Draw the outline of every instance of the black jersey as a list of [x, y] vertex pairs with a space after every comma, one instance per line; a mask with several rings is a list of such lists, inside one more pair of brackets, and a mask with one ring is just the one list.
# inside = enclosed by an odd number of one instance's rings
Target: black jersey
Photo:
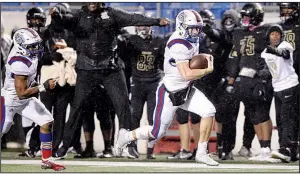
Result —
[[231, 40], [227, 39], [227, 35], [229, 35], [229, 34], [220, 29], [215, 29], [217, 30], [213, 30], [214, 32], [208, 34], [204, 41], [205, 48], [207, 48], [206, 52], [205, 49], [201, 49], [201, 43], [199, 50], [202, 54], [201, 50], [203, 50], [205, 54], [206, 53], [213, 55], [214, 59], [214, 71], [200, 79], [200, 81], [204, 84], [209, 86], [214, 87], [220, 82], [221, 78], [227, 76], [226, 67], [226, 62], [228, 58], [229, 53], [231, 52], [232, 46]]
[[128, 39], [127, 50], [128, 56], [131, 60], [132, 68], [132, 78], [135, 79], [142, 81], [155, 81], [161, 79], [163, 73], [161, 69], [163, 63], [164, 57], [165, 41], [163, 38], [159, 37], [152, 37], [148, 39], [144, 39], [137, 35], [131, 35]]
[[300, 65], [299, 67], [300, 61], [300, 17], [297, 22], [296, 20], [294, 23], [282, 22], [279, 23], [282, 27], [284, 31], [284, 40], [290, 43], [293, 47], [295, 49], [293, 53], [294, 65], [295, 70], [298, 75], [299, 79], [299, 71]]
[[233, 48], [230, 54], [230, 58], [234, 59], [232, 66], [229, 70], [229, 74], [231, 77], [235, 77], [238, 75], [252, 77], [252, 78], [256, 76], [258, 72], [262, 69], [265, 63], [263, 59], [260, 58], [262, 52], [266, 47], [266, 35], [269, 25], [263, 25], [258, 27], [251, 31], [247, 29], [243, 28], [236, 28], [233, 33]]

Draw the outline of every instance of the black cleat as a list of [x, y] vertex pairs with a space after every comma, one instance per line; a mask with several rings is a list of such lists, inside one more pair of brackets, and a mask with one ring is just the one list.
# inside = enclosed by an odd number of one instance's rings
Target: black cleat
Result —
[[113, 156], [112, 149], [107, 149], [109, 150], [104, 150], [103, 153], [103, 158], [112, 158]]
[[145, 158], [150, 159], [156, 159], [156, 158], [153, 153], [153, 149], [155, 148], [147, 148], [147, 157]]
[[277, 151], [272, 151], [272, 158], [280, 159], [284, 162], [288, 162], [287, 163], [291, 161], [291, 152], [289, 148], [281, 148]]
[[219, 159], [221, 159], [223, 154], [223, 146], [217, 146], [217, 154]]
[[193, 154], [192, 152], [192, 156], [189, 157], [188, 160], [195, 160], [195, 156], [196, 156], [197, 149], [194, 149]]
[[67, 155], [68, 148], [62, 147], [58, 149], [56, 153], [55, 152], [53, 157], [56, 159], [64, 159]]
[[185, 160], [192, 156], [192, 153], [189, 151], [187, 151], [183, 149], [181, 149], [181, 150], [177, 152], [177, 153], [172, 155], [166, 158], [171, 160], [174, 159], [185, 159]]
[[76, 158], [95, 158], [96, 157], [96, 153], [93, 149], [89, 150], [85, 149], [81, 154], [78, 154], [73, 157]]
[[135, 159], [140, 157], [138, 156], [140, 156], [135, 147], [128, 147], [128, 154], [129, 152], [128, 158]]
[[36, 154], [37, 152], [31, 149], [26, 150], [25, 152], [23, 152], [17, 156], [23, 157], [27, 157], [32, 158], [36, 157]]
[[223, 152], [222, 155], [221, 160], [234, 160], [232, 152], [227, 153]]

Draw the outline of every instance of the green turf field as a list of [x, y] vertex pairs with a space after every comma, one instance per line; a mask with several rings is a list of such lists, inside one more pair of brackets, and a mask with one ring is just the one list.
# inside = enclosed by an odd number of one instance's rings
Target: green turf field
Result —
[[[185, 173], [192, 172], [258, 172], [282, 172], [286, 173], [295, 172], [299, 173], [299, 162], [289, 163], [282, 163], [272, 164], [264, 162], [256, 163], [258, 162], [251, 162], [242, 157], [235, 157], [235, 161], [219, 161], [220, 165], [217, 167], [210, 167], [203, 164], [197, 163], [194, 161], [168, 160], [165, 158], [169, 155], [158, 155], [156, 160], [146, 160], [142, 154], [141, 159], [136, 160], [132, 160], [125, 158], [114, 158], [106, 159], [102, 158], [83, 159], [79, 160], [73, 158], [73, 154], [69, 153], [67, 158], [63, 160], [57, 160], [57, 163], [63, 164], [67, 166], [67, 168], [64, 172], [140, 172], [181, 172]], [[50, 170], [42, 170], [40, 167], [40, 162], [39, 158], [34, 158], [18, 157], [18, 152], [2, 152], [1, 155], [2, 159], [1, 164], [1, 172], [54, 172]]]

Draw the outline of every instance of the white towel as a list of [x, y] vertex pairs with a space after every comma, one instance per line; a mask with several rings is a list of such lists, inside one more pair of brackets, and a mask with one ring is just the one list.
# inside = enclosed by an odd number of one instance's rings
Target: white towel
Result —
[[61, 86], [63, 86], [67, 83], [71, 86], [75, 86], [76, 82], [77, 75], [75, 71], [75, 67], [77, 56], [76, 51], [72, 48], [68, 47], [63, 49], [58, 49], [57, 52], [61, 53], [64, 60], [63, 60], [59, 62], [53, 61], [53, 65], [47, 66], [42, 66], [41, 71], [41, 83], [43, 83], [50, 78], [55, 79], [57, 79], [57, 83]]

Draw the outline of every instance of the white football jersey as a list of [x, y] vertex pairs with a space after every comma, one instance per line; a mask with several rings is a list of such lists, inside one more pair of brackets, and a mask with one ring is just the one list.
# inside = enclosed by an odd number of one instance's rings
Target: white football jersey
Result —
[[281, 91], [295, 86], [299, 83], [297, 73], [296, 75], [295, 70], [293, 67], [293, 50], [294, 52], [292, 45], [285, 41], [284, 41], [276, 48], [287, 48], [290, 52], [290, 59], [285, 59], [282, 57], [273, 54], [267, 53], [265, 48], [263, 52], [262, 51], [261, 57], [265, 60], [270, 72], [272, 75], [272, 84], [275, 92]]
[[6, 97], [6, 105], [14, 106], [23, 104], [27, 100], [19, 100], [19, 99], [16, 92], [14, 75], [24, 75], [28, 77], [28, 81], [27, 84], [29, 88], [31, 85], [35, 80], [34, 80], [36, 76], [37, 71], [38, 59], [31, 59], [27, 57], [21, 55], [17, 53], [13, 49], [10, 53], [6, 64], [6, 76], [3, 88], [2, 89], [2, 95]]
[[164, 74], [163, 81], [166, 88], [170, 91], [177, 91], [184, 88], [188, 87], [190, 81], [185, 81], [185, 80], [180, 73], [176, 65], [176, 63], [184, 61], [188, 61], [195, 55], [199, 54], [199, 43], [192, 43], [188, 41], [181, 36], [175, 31], [171, 36], [169, 39], [165, 48], [164, 59]]

